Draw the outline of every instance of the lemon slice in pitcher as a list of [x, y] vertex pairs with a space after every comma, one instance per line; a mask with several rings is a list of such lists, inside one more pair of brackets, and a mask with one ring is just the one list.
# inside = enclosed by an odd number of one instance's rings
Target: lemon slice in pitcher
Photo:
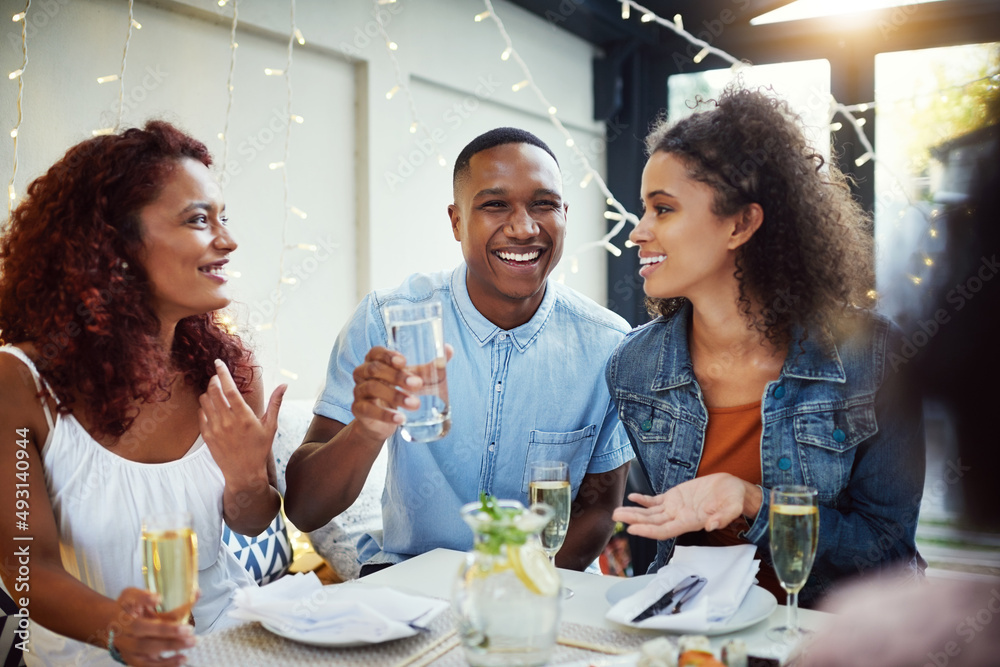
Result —
[[530, 591], [536, 594], [546, 596], [553, 596], [557, 594], [561, 586], [560, 576], [543, 551], [529, 543], [521, 546], [508, 545], [508, 553], [511, 566], [515, 574]]

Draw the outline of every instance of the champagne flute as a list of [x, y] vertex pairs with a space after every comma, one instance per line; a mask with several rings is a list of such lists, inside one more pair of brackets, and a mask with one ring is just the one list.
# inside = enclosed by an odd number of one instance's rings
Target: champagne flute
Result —
[[819, 523], [819, 512], [816, 489], [799, 485], [780, 485], [771, 490], [769, 515], [770, 549], [775, 571], [780, 583], [787, 593], [787, 625], [770, 629], [766, 634], [771, 640], [788, 644], [795, 644], [809, 632], [798, 626], [798, 593], [806, 583], [814, 560], [817, 547]]
[[[529, 493], [530, 504], [543, 503], [550, 506], [554, 510], [552, 518], [540, 534], [542, 547], [551, 562], [555, 567], [555, 556], [563, 545], [568, 529], [571, 511], [572, 497], [568, 464], [561, 461], [539, 461], [531, 464], [530, 470]], [[563, 587], [563, 598], [568, 599], [575, 593], [567, 587]]]
[[157, 610], [179, 623], [187, 623], [198, 592], [197, 570], [197, 538], [193, 529], [191, 513], [182, 512], [149, 515], [142, 520], [143, 576], [147, 590], [159, 594], [160, 600]]

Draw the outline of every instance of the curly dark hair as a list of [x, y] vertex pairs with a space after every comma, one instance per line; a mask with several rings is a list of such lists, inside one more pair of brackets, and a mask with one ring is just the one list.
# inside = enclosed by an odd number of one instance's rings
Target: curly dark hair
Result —
[[26, 197], [13, 212], [7, 234], [0, 239], [0, 344], [30, 343], [34, 346], [37, 366], [67, 414], [78, 404], [85, 411], [95, 435], [118, 438], [128, 430], [139, 411], [133, 403], [166, 400], [175, 371], [181, 372], [186, 382], [202, 393], [214, 373], [214, 358], [227, 363], [241, 392], [248, 392], [254, 373], [250, 351], [239, 338], [224, 330], [213, 312], [185, 318], [177, 324], [171, 351], [163, 350], [158, 341], [160, 323], [151, 306], [151, 286], [142, 264], [143, 228], [138, 211], [157, 198], [168, 175], [183, 158], [192, 158], [209, 167], [211, 158], [205, 145], [162, 121], [150, 121], [144, 129], [132, 128], [118, 134], [96, 137], [78, 144], [28, 187]]
[[[737, 214], [745, 205], [756, 202], [763, 209], [763, 224], [737, 252], [735, 273], [739, 287], [739, 307], [750, 325], [776, 346], [786, 346], [791, 340], [795, 325], [827, 335], [841, 328], [845, 314], [875, 305], [868, 293], [874, 283], [874, 257], [870, 218], [852, 197], [846, 177], [808, 145], [790, 105], [759, 90], [748, 90], [733, 84], [716, 100], [697, 100], [700, 105], [714, 104], [714, 108], [701, 111], [670, 125], [663, 117], [657, 121], [646, 140], [648, 155], [663, 151], [677, 156], [684, 163], [691, 178], [711, 186], [715, 192], [712, 209], [719, 217]], [[685, 298], [648, 299], [646, 303], [651, 315], [671, 316], [685, 302]]]

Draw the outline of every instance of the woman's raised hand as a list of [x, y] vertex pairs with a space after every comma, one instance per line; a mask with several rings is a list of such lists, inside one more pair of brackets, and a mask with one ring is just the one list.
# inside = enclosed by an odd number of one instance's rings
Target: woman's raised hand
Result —
[[716, 473], [684, 482], [659, 495], [651, 496], [634, 493], [629, 495], [629, 500], [637, 503], [639, 507], [620, 507], [614, 511], [613, 519], [628, 524], [628, 533], [659, 540], [669, 539], [679, 535], [700, 530], [712, 531], [728, 525], [741, 516], [755, 516], [762, 501], [762, 493], [758, 487], [728, 473]]
[[217, 373], [209, 382], [206, 392], [199, 397], [200, 406], [199, 417], [202, 435], [229, 484], [231, 480], [253, 480], [265, 477], [273, 440], [277, 429], [279, 408], [288, 385], [280, 385], [271, 395], [265, 414], [260, 419], [245, 401], [225, 364], [217, 359], [215, 363]]

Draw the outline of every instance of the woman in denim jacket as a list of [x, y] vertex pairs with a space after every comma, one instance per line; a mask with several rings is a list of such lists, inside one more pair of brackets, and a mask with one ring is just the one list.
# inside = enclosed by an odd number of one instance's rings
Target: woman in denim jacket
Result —
[[916, 572], [922, 565], [913, 542], [925, 471], [920, 395], [906, 378], [905, 342], [895, 326], [872, 311], [872, 243], [867, 218], [852, 198], [842, 173], [809, 148], [788, 105], [758, 92], [730, 88], [711, 109], [670, 125], [661, 120], [646, 140], [650, 156], [642, 176], [643, 216], [629, 238], [639, 246], [640, 270], [653, 321], [634, 330], [618, 347], [607, 366], [606, 379], [643, 471], [659, 496], [629, 495], [637, 506], [618, 508], [615, 519], [629, 524], [629, 533], [659, 540], [652, 572], [667, 563], [676, 543], [711, 545], [754, 543], [762, 561], [761, 584], [780, 594], [768, 553], [769, 489], [780, 484], [807, 484], [819, 489], [820, 531], [815, 565], [799, 599], [808, 606], [839, 579], [903, 562]]

